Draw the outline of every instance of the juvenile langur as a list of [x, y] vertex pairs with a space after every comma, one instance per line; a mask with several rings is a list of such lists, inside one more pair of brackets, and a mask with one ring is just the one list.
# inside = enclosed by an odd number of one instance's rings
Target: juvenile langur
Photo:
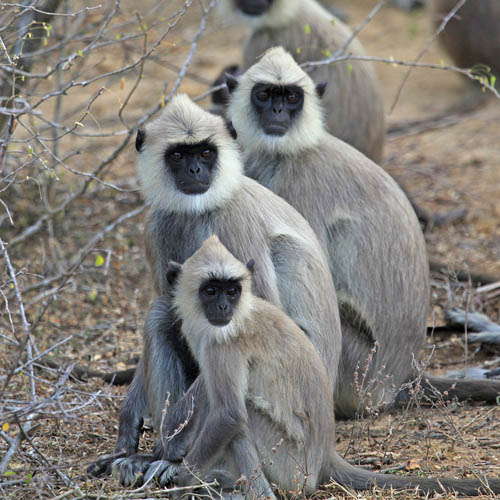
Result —
[[298, 326], [279, 308], [253, 295], [251, 291], [252, 260], [247, 267], [233, 256], [219, 241], [216, 236], [212, 236], [183, 265], [173, 264], [169, 269], [169, 278], [176, 283], [173, 303], [182, 322], [182, 333], [200, 368], [200, 377], [205, 389], [195, 394], [188, 394], [185, 399], [194, 398], [194, 424], [183, 429], [175, 439], [188, 441], [183, 464], [169, 462], [169, 443], [163, 460], [153, 462], [145, 477], [146, 481], [154, 476], [164, 485], [174, 475], [178, 486], [195, 485], [192, 469], [204, 479], [220, 456], [224, 457], [228, 470], [233, 471], [234, 481], [243, 475], [247, 480], [243, 489], [246, 498], [274, 498], [271, 485], [283, 491], [294, 491], [298, 489], [309, 497], [319, 485], [335, 480], [342, 485], [356, 489], [368, 489], [375, 485], [384, 488], [413, 489], [418, 487], [423, 493], [453, 491], [467, 496], [500, 491], [500, 479], [476, 480], [432, 479], [379, 474], [352, 466], [339, 456], [335, 449], [335, 430], [332, 389], [327, 372], [313, 345]]
[[[204, 111], [183, 95], [178, 95], [167, 105], [159, 118], [149, 124], [137, 134], [138, 172], [143, 194], [153, 206], [147, 218], [146, 247], [156, 293], [160, 296], [149, 311], [145, 327], [143, 353], [127, 396], [120, 413], [120, 422], [115, 455], [105, 457], [89, 467], [88, 473], [95, 476], [109, 472], [113, 457], [136, 454], [143, 416], [146, 412], [151, 414], [155, 428], [159, 427], [168, 392], [171, 406], [181, 397], [198, 375], [198, 367], [180, 333], [180, 322], [170, 302], [167, 266], [170, 259], [182, 263], [195, 252], [210, 235], [215, 234], [236, 257], [247, 261], [253, 256], [260, 256], [254, 270], [254, 293], [284, 310], [311, 340], [325, 364], [332, 386], [336, 386], [341, 342], [340, 325], [335, 291], [327, 260], [313, 231], [303, 217], [283, 200], [253, 180], [245, 177], [236, 142], [230, 136], [222, 118]], [[124, 483], [135, 474], [136, 463], [132, 460], [122, 464]]]
[[[352, 37], [352, 32], [344, 23], [335, 17], [324, 7], [314, 0], [220, 0], [219, 5], [220, 18], [225, 20], [231, 16], [240, 18], [251, 27], [251, 34], [244, 48], [244, 69], [249, 69], [267, 49], [276, 46], [282, 46], [291, 53], [298, 63], [321, 60], [345, 47]], [[323, 101], [326, 112], [326, 127], [330, 133], [350, 144], [375, 161], [380, 162], [382, 158], [385, 132], [385, 123], [383, 101], [377, 78], [371, 63], [364, 61], [345, 61], [318, 67], [312, 70], [310, 75], [316, 83], [329, 82]], [[364, 50], [360, 42], [354, 38], [346, 49], [346, 52], [358, 56], [365, 56]]]
[[[405, 195], [389, 175], [365, 156], [325, 130], [320, 98], [324, 89], [316, 85], [283, 48], [272, 48], [237, 81], [233, 79], [227, 81], [233, 93], [227, 113], [237, 133], [243, 152], [246, 173], [287, 201], [307, 219], [317, 234], [328, 258], [338, 297], [342, 328], [342, 351], [338, 384], [335, 398], [338, 414], [349, 417], [359, 410], [360, 402], [355, 390], [354, 377], [356, 371], [361, 381], [366, 361], [372, 358], [364, 382], [379, 378], [368, 391], [371, 395], [367, 403], [373, 405], [392, 402], [402, 384], [413, 378], [413, 363], [425, 338], [429, 296], [428, 266], [424, 239], [415, 214]], [[500, 388], [499, 384], [489, 386], [491, 403], [495, 400]]]

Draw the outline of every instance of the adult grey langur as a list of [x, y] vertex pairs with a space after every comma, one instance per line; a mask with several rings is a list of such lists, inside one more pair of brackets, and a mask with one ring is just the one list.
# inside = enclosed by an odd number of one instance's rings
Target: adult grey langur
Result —
[[[457, 66], [461, 68], [477, 68], [479, 74], [495, 75], [498, 81], [500, 77], [500, 2], [496, 0], [483, 0], [479, 1], [467, 1], [448, 22], [439, 37], [440, 43], [449, 54]], [[443, 20], [457, 4], [457, 0], [430, 0], [430, 11], [433, 23], [437, 30]], [[477, 85], [476, 89], [480, 90], [481, 86]]]
[[[359, 410], [360, 402], [356, 389], [355, 372], [361, 378], [366, 362], [371, 359], [365, 380], [377, 380], [369, 390], [371, 396], [367, 403], [373, 405], [392, 402], [402, 384], [413, 378], [413, 360], [417, 357], [425, 337], [429, 297], [428, 266], [424, 238], [413, 209], [402, 191], [388, 174], [354, 148], [328, 133], [324, 127], [320, 97], [324, 89], [316, 85], [283, 48], [272, 48], [237, 81], [231, 78], [227, 81], [233, 95], [227, 112], [242, 147], [246, 173], [290, 203], [308, 220], [318, 236], [328, 258], [338, 297], [342, 327], [342, 351], [338, 385], [335, 397], [337, 414], [349, 417]], [[490, 392], [489, 402], [494, 402], [500, 390], [500, 384], [482, 381]], [[453, 395], [475, 397], [471, 390], [458, 381]], [[441, 381], [449, 390], [451, 384], [433, 376], [430, 380], [442, 389]]]
[[[438, 114], [427, 119], [410, 122], [390, 128], [389, 133], [399, 132], [415, 125], [424, 126], [427, 122], [432, 123], [447, 117], [451, 114], [468, 113], [474, 111], [488, 100], [489, 92], [485, 92], [480, 82], [485, 79], [492, 83], [491, 77], [495, 76], [497, 90], [500, 73], [500, 2], [493, 0], [468, 1], [458, 8], [453, 16], [449, 16], [458, 4], [458, 0], [428, 0], [427, 5], [433, 28], [440, 31], [438, 39], [442, 47], [449, 55], [456, 66], [462, 68], [473, 68], [479, 82], [476, 82], [467, 77], [463, 77], [467, 89], [457, 102], [453, 103]], [[442, 30], [441, 25], [446, 18], [450, 18]], [[482, 276], [481, 282], [489, 281], [490, 277]]]
[[[222, 20], [232, 17], [240, 18], [251, 27], [251, 34], [245, 45], [243, 67], [248, 70], [268, 48], [282, 46], [291, 53], [297, 62], [318, 61], [342, 49], [349, 43], [346, 52], [358, 56], [364, 56], [365, 52], [360, 42], [354, 38], [351, 42], [352, 33], [350, 29], [315, 0], [219, 0], [219, 13]], [[385, 123], [383, 101], [376, 74], [370, 62], [362, 61], [345, 61], [333, 64], [320, 66], [311, 71], [311, 76], [316, 83], [329, 82], [323, 101], [327, 114], [326, 126], [330, 133], [350, 144], [378, 163], [382, 159], [385, 131]]]
[[244, 261], [259, 255], [254, 271], [254, 290], [256, 295], [283, 309], [311, 339], [326, 367], [332, 386], [336, 385], [341, 341], [340, 326], [335, 291], [325, 255], [312, 229], [302, 216], [283, 200], [253, 180], [245, 177], [236, 142], [231, 138], [222, 118], [204, 111], [183, 95], [178, 95], [168, 104], [160, 116], [137, 135], [136, 146], [139, 153], [138, 172], [144, 197], [153, 205], [148, 217], [145, 239], [156, 294], [162, 296], [153, 304], [146, 321], [142, 356], [121, 412], [116, 453], [102, 458], [88, 468], [88, 473], [93, 476], [109, 473], [113, 457], [134, 455], [138, 448], [139, 434], [145, 413], [151, 413], [154, 426], [158, 431], [168, 392], [171, 406], [181, 397], [198, 375], [198, 367], [180, 333], [180, 323], [168, 300], [170, 288], [167, 279], [167, 266], [170, 259], [182, 263], [195, 252], [209, 235], [216, 234], [228, 249]]
[[177, 435], [172, 434], [181, 422], [167, 421], [165, 452], [161, 459], [152, 463], [144, 477], [146, 481], [154, 477], [163, 485], [173, 478], [178, 486], [189, 486], [197, 484], [193, 471], [201, 478], [222, 476], [220, 472], [210, 470], [220, 456], [224, 457], [226, 473], [220, 482], [232, 491], [236, 481], [243, 476], [241, 492], [247, 498], [274, 498], [273, 487], [285, 492], [298, 491], [307, 496], [313, 494], [319, 485], [335, 480], [341, 485], [357, 489], [371, 489], [375, 484], [380, 488], [418, 489], [423, 493], [453, 491], [467, 496], [500, 492], [500, 479], [436, 479], [380, 474], [349, 465], [335, 450], [335, 425], [333, 409], [333, 390], [325, 367], [312, 343], [298, 326], [278, 307], [253, 295], [251, 274], [254, 264], [253, 260], [246, 266], [232, 255], [220, 242], [216, 236], [212, 236], [182, 265], [172, 262], [168, 271], [169, 278], [175, 285], [174, 306], [182, 322], [182, 333], [200, 367], [200, 376], [181, 403], [193, 408], [193, 416]]

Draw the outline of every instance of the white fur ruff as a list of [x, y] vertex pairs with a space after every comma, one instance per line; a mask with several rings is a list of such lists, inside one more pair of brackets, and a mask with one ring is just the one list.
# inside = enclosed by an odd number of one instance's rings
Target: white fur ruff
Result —
[[[199, 250], [192, 255], [184, 264], [179, 277], [174, 300], [174, 306], [177, 310], [183, 325], [182, 330], [195, 358], [199, 360], [200, 347], [203, 341], [207, 342], [225, 343], [239, 334], [243, 329], [245, 322], [253, 310], [253, 296], [251, 292], [251, 276], [245, 265], [234, 257], [220, 242], [218, 237], [214, 235], [207, 239]], [[210, 324], [205, 315], [199, 299], [199, 286], [208, 279], [231, 280], [239, 280], [242, 287], [241, 297], [235, 308], [233, 318], [227, 326], [219, 327]]]
[[[145, 144], [138, 160], [138, 175], [144, 196], [154, 207], [177, 213], [202, 213], [224, 205], [240, 186], [243, 174], [243, 168], [237, 146], [227, 131], [223, 119], [207, 112], [195, 104], [185, 95], [180, 94], [173, 98], [157, 119], [146, 126]], [[164, 156], [168, 147], [174, 144], [195, 144], [209, 139], [218, 149], [217, 167], [210, 187], [206, 193], [195, 195], [186, 195], [177, 189], [173, 178], [165, 167]]]
[[[292, 156], [317, 145], [325, 133], [322, 106], [313, 81], [298, 65], [289, 53], [281, 47], [276, 47], [267, 51], [258, 62], [248, 69], [240, 79], [238, 85], [233, 93], [228, 111], [228, 115], [232, 122], [238, 134], [238, 142], [242, 145], [245, 155], [263, 152], [274, 154], [278, 153]], [[251, 103], [251, 90], [256, 83], [268, 83], [278, 85], [298, 85], [304, 90], [304, 103], [302, 111], [284, 136], [279, 137], [265, 134], [258, 121], [258, 117]]]

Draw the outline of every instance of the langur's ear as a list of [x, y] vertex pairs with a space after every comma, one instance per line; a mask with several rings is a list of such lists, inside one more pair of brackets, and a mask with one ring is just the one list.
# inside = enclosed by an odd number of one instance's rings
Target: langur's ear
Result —
[[319, 97], [322, 98], [325, 92], [328, 82], [326, 81], [324, 82], [322, 82], [316, 85], [316, 91]]
[[254, 271], [255, 261], [254, 259], [250, 259], [247, 263], [246, 266], [249, 271], [252, 272]]
[[237, 138], [237, 134], [236, 130], [233, 125], [231, 121], [226, 121], [226, 127], [230, 134], [233, 139], [236, 140]]
[[239, 81], [235, 76], [230, 73], [225, 72], [225, 75], [226, 85], [230, 94], [232, 94], [238, 85]]
[[172, 285], [176, 284], [179, 274], [182, 268], [182, 265], [174, 261], [169, 261], [166, 274], [167, 280], [170, 285]]
[[135, 143], [135, 147], [137, 152], [140, 152], [142, 149], [146, 135], [145, 131], [142, 129], [138, 129]]

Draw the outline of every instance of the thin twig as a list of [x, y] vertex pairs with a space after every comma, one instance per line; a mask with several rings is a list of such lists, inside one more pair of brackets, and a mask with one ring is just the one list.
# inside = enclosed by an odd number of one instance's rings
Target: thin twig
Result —
[[[443, 20], [438, 28], [431, 37], [432, 38], [428, 39], [424, 47], [419, 53], [416, 58], [414, 62], [417, 63], [429, 49], [432, 44], [444, 29], [448, 23], [455, 15], [458, 10], [465, 4], [467, 0], [459, 0], [455, 6], [448, 14]], [[410, 75], [413, 68], [411, 66], [404, 76], [402, 81], [397, 91], [392, 104], [390, 108], [389, 114], [393, 112], [399, 100], [402, 91]]]

